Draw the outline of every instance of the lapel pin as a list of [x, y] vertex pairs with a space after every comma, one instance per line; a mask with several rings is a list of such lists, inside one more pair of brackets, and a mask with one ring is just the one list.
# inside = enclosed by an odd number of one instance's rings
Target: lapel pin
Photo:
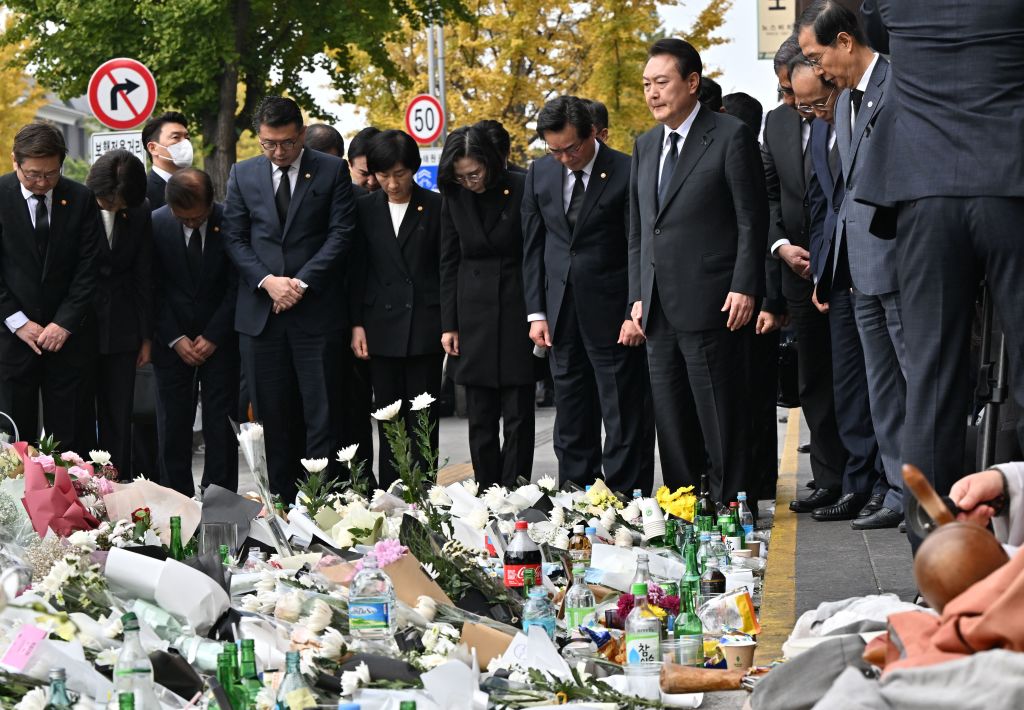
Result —
[[60, 203], [62, 206], [67, 206], [68, 203], [66, 199], [62, 199], [61, 198]]
[[128, 217], [128, 215], [126, 211], [124, 211], [121, 213], [122, 219], [127, 219]]
[[214, 226], [213, 231], [215, 232], [219, 232], [220, 230], [219, 226]]
[[608, 176], [607, 175], [605, 172], [602, 172], [600, 175], [601, 178], [604, 179]]
[[873, 101], [869, 101], [867, 105], [869, 109], [870, 108], [873, 107]]
[[510, 190], [506, 188], [506, 189], [503, 190], [503, 194], [506, 196], [508, 196], [510, 194]]
[[305, 175], [305, 179], [309, 179], [311, 178], [311, 174], [310, 173], [306, 173]]
[[424, 208], [422, 205], [420, 205], [418, 206], [417, 207], [417, 211], [421, 212], [425, 209]]

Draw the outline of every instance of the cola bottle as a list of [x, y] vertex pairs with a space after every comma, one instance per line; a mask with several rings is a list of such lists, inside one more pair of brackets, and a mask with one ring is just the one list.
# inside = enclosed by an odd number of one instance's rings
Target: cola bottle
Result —
[[542, 576], [541, 568], [542, 558], [539, 546], [530, 539], [527, 532], [529, 524], [525, 521], [521, 520], [516, 522], [515, 533], [506, 550], [504, 557], [504, 585], [512, 592], [525, 598], [524, 585], [526, 569], [534, 569], [534, 577], [538, 586], [541, 582]]

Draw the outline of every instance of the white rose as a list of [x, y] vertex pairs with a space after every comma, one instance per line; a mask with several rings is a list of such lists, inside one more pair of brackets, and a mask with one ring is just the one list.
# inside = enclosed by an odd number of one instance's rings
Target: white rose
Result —
[[354, 458], [357, 452], [359, 444], [357, 443], [341, 449], [337, 451], [337, 461], [344, 464], [349, 465]]
[[394, 419], [398, 414], [401, 409], [402, 399], [395, 402], [372, 413], [373, 418], [379, 421], [389, 421]]
[[90, 462], [97, 465], [102, 466], [108, 465], [111, 461], [111, 455], [109, 452], [101, 450], [92, 450], [89, 452], [90, 458]]
[[435, 485], [431, 487], [428, 497], [431, 504], [437, 506], [451, 506], [453, 501], [446, 491], [442, 486]]
[[308, 473], [313, 474], [322, 472], [328, 465], [328, 458], [306, 459], [304, 458], [299, 460]]
[[538, 480], [537, 484], [539, 488], [548, 492], [554, 492], [557, 488], [557, 480], [551, 476], [544, 476]]
[[410, 400], [410, 407], [412, 411], [418, 411], [429, 407], [436, 399], [427, 393], [423, 393], [418, 395], [412, 400]]

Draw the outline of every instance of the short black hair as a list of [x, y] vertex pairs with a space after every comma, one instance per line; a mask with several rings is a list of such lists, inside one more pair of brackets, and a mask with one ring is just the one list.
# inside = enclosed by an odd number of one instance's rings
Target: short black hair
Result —
[[747, 93], [736, 92], [724, 96], [722, 100], [726, 112], [742, 120], [751, 130], [755, 137], [759, 135], [763, 116], [763, 107], [761, 103]]
[[367, 155], [369, 144], [373, 139], [381, 133], [380, 129], [373, 126], [369, 126], [362, 129], [354, 136], [350, 142], [348, 152], [348, 159], [350, 162], [359, 157]]
[[547, 102], [538, 114], [536, 131], [539, 138], [544, 141], [544, 134], [549, 131], [554, 132], [562, 131], [568, 124], [575, 127], [579, 139], [589, 138], [594, 132], [593, 118], [588, 105], [584, 100], [574, 96], [563, 95]]
[[795, 32], [782, 43], [774, 56], [773, 63], [774, 73], [778, 74], [781, 69], [787, 66], [792, 59], [797, 55], [801, 54], [798, 36]]
[[610, 127], [609, 122], [609, 114], [607, 106], [603, 102], [591, 99], [584, 99], [590, 110], [595, 128], [598, 132], [602, 130]]
[[186, 117], [182, 113], [174, 111], [168, 111], [157, 117], [149, 119], [145, 124], [142, 130], [142, 141], [144, 151], [149, 142], [158, 142], [163, 127], [167, 124], [178, 124], [187, 127], [188, 125]]
[[806, 56], [800, 53], [791, 58], [787, 64], [787, 73], [789, 74], [790, 80], [792, 83], [793, 76], [797, 68], [804, 68], [813, 70], [814, 66]]
[[67, 154], [66, 143], [62, 132], [56, 126], [47, 122], [37, 121], [21, 127], [15, 136], [13, 144], [13, 151], [15, 160], [19, 165], [28, 158], [37, 158], [58, 157], [62, 165]]
[[648, 58], [667, 54], [675, 57], [677, 69], [684, 80], [692, 73], [697, 73], [699, 78], [702, 78], [702, 61], [698, 51], [689, 43], [679, 38], [663, 38], [652, 44], [648, 51]]
[[498, 153], [507, 161], [511, 150], [511, 137], [509, 133], [501, 122], [493, 119], [485, 119], [477, 122], [474, 127], [480, 131], [489, 141], [493, 143]]
[[102, 155], [92, 164], [85, 182], [97, 197], [112, 201], [121, 198], [126, 207], [137, 207], [145, 201], [147, 190], [147, 180], [145, 166], [135, 155], [125, 149], [114, 149]]
[[399, 163], [415, 173], [421, 165], [421, 157], [418, 146], [413, 138], [402, 130], [392, 129], [381, 132], [371, 140], [366, 153], [367, 169], [371, 172], [376, 173], [390, 170]]
[[702, 78], [698, 94], [698, 99], [703, 106], [714, 112], [720, 112], [723, 107], [722, 97], [723, 93], [722, 88], [717, 82], [710, 78]]
[[293, 124], [300, 130], [303, 126], [303, 118], [297, 102], [289, 98], [278, 96], [268, 96], [263, 98], [253, 115], [252, 124], [252, 131], [258, 135], [260, 127], [265, 125], [274, 128], [284, 127]]
[[844, 32], [848, 34], [860, 45], [867, 45], [866, 37], [856, 14], [851, 10], [835, 0], [815, 0], [799, 17], [794, 28], [797, 35], [805, 27], [810, 26], [814, 32], [817, 43], [823, 46], [830, 46], [835, 43], [839, 33]]
[[304, 147], [321, 152], [333, 154], [339, 157], [345, 157], [345, 145], [343, 136], [332, 126], [326, 124], [318, 123], [307, 126]]
[[185, 168], [175, 171], [167, 182], [165, 190], [165, 197], [167, 204], [174, 208], [186, 210], [192, 209], [198, 206], [210, 207], [214, 200], [213, 184], [209, 174], [196, 168]]
[[462, 158], [471, 158], [482, 164], [486, 171], [486, 186], [491, 187], [498, 183], [507, 170], [505, 166], [505, 156], [501, 154], [488, 133], [479, 123], [470, 126], [461, 127], [452, 132], [446, 139], [439, 162], [437, 180], [438, 185], [442, 192], [456, 186], [455, 173], [455, 163]]

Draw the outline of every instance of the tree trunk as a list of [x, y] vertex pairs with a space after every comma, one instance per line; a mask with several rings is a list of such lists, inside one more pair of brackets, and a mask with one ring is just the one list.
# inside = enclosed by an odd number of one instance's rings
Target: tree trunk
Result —
[[245, 39], [248, 29], [251, 9], [248, 0], [237, 0], [233, 4], [232, 10], [235, 32], [235, 59], [225, 65], [219, 79], [219, 99], [217, 112], [207, 114], [201, 117], [203, 135], [211, 149], [205, 161], [206, 170], [211, 176], [214, 186], [215, 198], [219, 201], [223, 201], [226, 195], [228, 177], [231, 168], [236, 161], [237, 155], [236, 108], [237, 108], [240, 59], [244, 50]]

